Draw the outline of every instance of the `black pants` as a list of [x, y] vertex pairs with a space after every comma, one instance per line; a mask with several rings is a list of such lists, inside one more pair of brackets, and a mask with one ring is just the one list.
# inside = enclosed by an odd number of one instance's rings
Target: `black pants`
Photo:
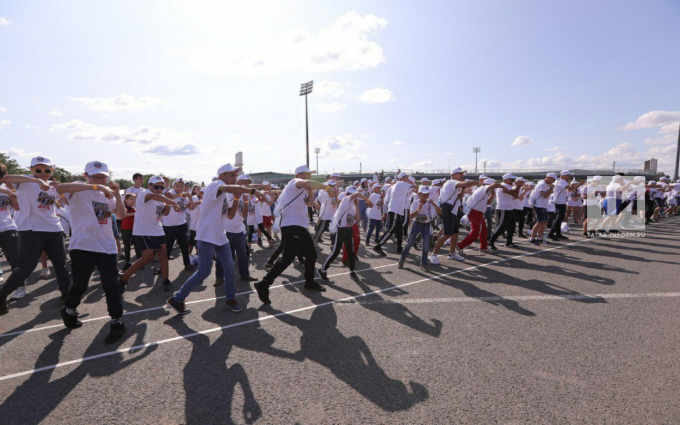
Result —
[[126, 262], [130, 262], [131, 256], [131, 248], [134, 244], [135, 254], [138, 259], [141, 257], [141, 251], [138, 247], [132, 234], [132, 230], [121, 230], [122, 239], [124, 244], [124, 255]]
[[[272, 243], [272, 239], [270, 233], [264, 228], [263, 223], [259, 223], [257, 226], [261, 233], [267, 238], [268, 242]], [[250, 243], [252, 239], [252, 235], [255, 231], [255, 226], [253, 225], [248, 225], [247, 242]], [[261, 243], [259, 239], [257, 240]]]
[[556, 213], [556, 217], [552, 224], [551, 229], [548, 235], [552, 237], [557, 237], [561, 236], [561, 224], [565, 217], [566, 213], [566, 204], [555, 204]]
[[379, 240], [380, 231], [382, 230], [382, 226], [383, 224], [381, 220], [375, 219], [369, 219], [369, 223], [368, 230], [366, 236], [366, 244], [368, 245], [370, 241], [370, 237], [375, 230], [375, 243], [377, 244]]
[[496, 228], [489, 241], [492, 244], [505, 232], [506, 244], [512, 243], [512, 239], [514, 232], [514, 210], [496, 210], [496, 220], [497, 224]]
[[19, 258], [19, 239], [17, 231], [13, 230], [7, 230], [9, 231], [0, 232], [0, 247], [3, 251], [12, 270], [18, 266]]
[[331, 220], [319, 220], [315, 233], [314, 238], [313, 238], [315, 243], [318, 243], [321, 239], [323, 233], [329, 230], [329, 228]]
[[54, 267], [60, 292], [64, 296], [68, 293], [71, 283], [69, 274], [65, 267], [66, 255], [64, 245], [63, 232], [19, 231], [19, 257], [18, 264], [12, 272], [7, 281], [0, 290], [0, 302], [3, 302], [15, 289], [24, 284], [25, 281], [35, 269], [40, 259], [41, 253], [44, 250]]
[[314, 265], [316, 261], [316, 252], [312, 238], [306, 228], [299, 226], [285, 226], [281, 228], [282, 238], [281, 246], [282, 252], [282, 256], [274, 264], [271, 270], [264, 276], [263, 281], [271, 284], [292, 262], [295, 256], [302, 256], [305, 266], [305, 281], [311, 284], [314, 280]]
[[526, 209], [522, 208], [524, 209], [517, 209], [513, 210], [513, 212], [515, 216], [516, 228], [517, 234], [522, 235], [523, 235], [526, 217]]
[[106, 299], [107, 307], [109, 315], [114, 319], [120, 318], [123, 313], [121, 288], [118, 276], [117, 261], [115, 254], [107, 254], [95, 252], [79, 250], [71, 250], [70, 255], [72, 263], [73, 285], [67, 295], [64, 303], [67, 308], [76, 309], [80, 303], [83, 295], [88, 287], [89, 281], [95, 267], [98, 269]]
[[388, 229], [379, 240], [376, 246], [381, 246], [387, 242], [392, 235], [395, 235], [397, 239], [397, 246], [400, 251], [402, 247], [403, 230], [404, 216], [391, 212], [388, 214], [392, 216], [391, 225]]
[[190, 263], [188, 249], [188, 227], [186, 223], [178, 226], [163, 226], [166, 236], [167, 252], [169, 257], [172, 250], [175, 240], [177, 240], [183, 259], [184, 266], [187, 267]]
[[522, 231], [525, 223], [529, 229], [533, 228], [534, 223], [533, 210], [532, 208], [525, 207], [524, 206], [522, 216], [523, 218]]
[[350, 271], [355, 269], [355, 256], [353, 250], [353, 232], [352, 227], [339, 227], [335, 239], [332, 253], [327, 257], [323, 265], [323, 270], [327, 270], [332, 262], [334, 261], [340, 252], [343, 245], [344, 244], [347, 251]]

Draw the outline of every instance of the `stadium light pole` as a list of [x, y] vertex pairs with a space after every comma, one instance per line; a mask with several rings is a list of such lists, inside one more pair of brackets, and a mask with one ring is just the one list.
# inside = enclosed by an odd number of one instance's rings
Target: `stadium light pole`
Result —
[[478, 172], [478, 155], [480, 152], [480, 147], [473, 147], [473, 152], [475, 155], [475, 174], [479, 173]]
[[316, 160], [316, 173], [318, 176], [319, 172], [318, 157], [319, 157], [320, 149], [319, 147], [318, 147], [315, 148]]
[[676, 150], [676, 157], [674, 175], [674, 180], [678, 180], [679, 176], [679, 172], [680, 154], [680, 126], [679, 124], [678, 133], [678, 138]]
[[305, 117], [306, 139], [306, 164], [309, 168], [309, 141], [308, 118], [308, 107], [307, 96], [312, 92], [313, 88], [313, 80], [308, 82], [301, 84], [300, 91], [299, 95], [305, 97]]

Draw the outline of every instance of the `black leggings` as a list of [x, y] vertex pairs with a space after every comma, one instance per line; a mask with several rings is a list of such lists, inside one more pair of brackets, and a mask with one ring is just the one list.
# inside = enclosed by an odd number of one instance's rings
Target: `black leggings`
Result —
[[166, 236], [167, 252], [169, 256], [173, 248], [175, 240], [177, 240], [183, 259], [184, 266], [187, 267], [190, 263], [188, 249], [188, 227], [186, 223], [178, 226], [163, 226]]
[[[267, 239], [271, 244], [272, 240], [270, 233], [264, 228], [263, 223], [259, 223], [257, 226], [261, 233], [264, 234]], [[253, 225], [248, 225], [247, 241], [249, 244], [252, 239], [252, 235], [255, 231], [255, 226]]]
[[305, 279], [306, 283], [314, 283], [314, 265], [316, 261], [316, 252], [312, 238], [307, 229], [301, 226], [286, 226], [281, 228], [282, 238], [281, 244], [282, 256], [274, 264], [272, 269], [263, 277], [263, 282], [270, 284], [291, 264], [295, 256], [303, 257], [305, 266]]
[[9, 230], [8, 231], [0, 232], [0, 247], [3, 251], [12, 270], [18, 266], [19, 260], [19, 238], [16, 230]]
[[388, 229], [379, 240], [376, 246], [381, 246], [385, 244], [392, 235], [395, 235], [397, 240], [397, 246], [400, 250], [402, 246], [403, 232], [403, 228], [404, 216], [396, 213], [390, 212], [389, 215], [392, 216], [391, 225]]
[[121, 288], [118, 274], [116, 254], [107, 254], [95, 252], [79, 250], [70, 250], [70, 256], [72, 261], [73, 279], [73, 285], [69, 291], [64, 303], [67, 308], [76, 309], [80, 303], [83, 295], [88, 287], [89, 281], [95, 267], [98, 269], [106, 299], [108, 312], [113, 319], [117, 319], [121, 317], [123, 313]]
[[492, 244], [504, 233], [506, 238], [506, 244], [511, 244], [514, 232], [514, 210], [496, 210], [497, 218], [497, 225], [496, 229], [491, 237], [489, 242]]
[[54, 268], [60, 292], [64, 296], [68, 293], [71, 283], [70, 277], [65, 265], [66, 259], [66, 254], [64, 246], [63, 232], [19, 231], [19, 257], [18, 264], [14, 269], [5, 284], [0, 290], [0, 302], [4, 301], [14, 290], [23, 285], [25, 281], [35, 269], [37, 265], [43, 250], [45, 251]]
[[344, 245], [347, 251], [350, 271], [355, 269], [355, 256], [353, 252], [353, 232], [352, 227], [339, 227], [335, 239], [332, 253], [327, 257], [322, 267], [323, 270], [327, 270], [331, 264], [339, 254], [342, 247]]
[[134, 244], [135, 253], [137, 258], [141, 258], [141, 250], [137, 246], [135, 242], [134, 238], [132, 234], [132, 230], [121, 230], [121, 233], [124, 245], [124, 255], [126, 262], [130, 262], [131, 248]]

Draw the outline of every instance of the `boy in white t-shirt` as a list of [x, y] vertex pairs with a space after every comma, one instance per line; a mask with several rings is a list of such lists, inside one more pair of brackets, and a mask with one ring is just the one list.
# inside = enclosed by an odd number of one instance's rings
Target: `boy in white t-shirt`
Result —
[[122, 321], [123, 310], [122, 303], [122, 293], [118, 277], [117, 258], [117, 248], [111, 223], [113, 216], [124, 218], [125, 212], [118, 185], [112, 182], [108, 188], [106, 184], [110, 174], [106, 164], [98, 161], [92, 161], [85, 166], [85, 174], [88, 184], [78, 183], [59, 184], [56, 190], [62, 194], [68, 194], [72, 227], [72, 232], [69, 249], [72, 263], [73, 283], [65, 299], [64, 307], [61, 311], [62, 320], [67, 328], [77, 328], [83, 325], [76, 310], [87, 288], [91, 276], [95, 268], [98, 270], [107, 302], [108, 313], [112, 319], [109, 334], [106, 338], [106, 343], [112, 343], [124, 335], [125, 327]]
[[428, 264], [428, 254], [431, 241], [431, 223], [434, 218], [441, 214], [441, 210], [429, 197], [429, 187], [425, 185], [421, 185], [417, 192], [417, 198], [414, 199], [409, 208], [409, 218], [413, 220], [410, 234], [404, 249], [401, 254], [398, 267], [403, 268], [404, 263], [410, 249], [414, 244], [418, 235], [422, 236], [423, 242], [420, 265], [425, 269]]

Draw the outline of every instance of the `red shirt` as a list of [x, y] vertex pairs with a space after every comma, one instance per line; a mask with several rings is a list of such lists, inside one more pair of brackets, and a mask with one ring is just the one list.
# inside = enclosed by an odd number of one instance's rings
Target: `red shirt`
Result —
[[129, 215], [124, 218], [121, 223], [121, 230], [128, 230], [132, 231], [134, 222], [134, 217], [135, 209], [133, 208], [127, 208], [127, 212], [128, 214], [132, 214], [134, 215]]

